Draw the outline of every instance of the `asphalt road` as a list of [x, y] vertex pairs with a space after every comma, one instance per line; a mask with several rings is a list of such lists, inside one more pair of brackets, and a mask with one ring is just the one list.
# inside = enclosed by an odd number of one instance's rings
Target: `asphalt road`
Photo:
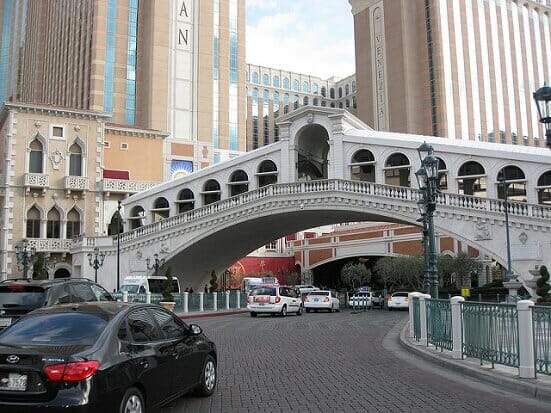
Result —
[[551, 412], [551, 403], [546, 404], [527, 397], [519, 396], [453, 372], [418, 358], [399, 346], [398, 335], [407, 318], [407, 312], [373, 311], [352, 315], [348, 310], [337, 313], [311, 313], [300, 316], [290, 315], [285, 318], [265, 316], [251, 318], [248, 314], [184, 320], [189, 323], [196, 322], [217, 343], [219, 359], [217, 391], [210, 398], [184, 397], [162, 409], [162, 413], [181, 412], [267, 413], [272, 412], [471, 412]]

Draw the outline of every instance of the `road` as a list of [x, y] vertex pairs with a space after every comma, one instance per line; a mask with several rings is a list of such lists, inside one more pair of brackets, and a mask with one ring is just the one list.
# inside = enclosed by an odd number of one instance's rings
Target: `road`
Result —
[[212, 397], [204, 399], [187, 395], [162, 409], [162, 413], [183, 412], [265, 413], [294, 412], [448, 412], [551, 412], [551, 405], [504, 391], [450, 371], [418, 358], [400, 347], [397, 336], [407, 318], [407, 312], [393, 312], [374, 310], [354, 315], [348, 311], [337, 313], [311, 313], [300, 316], [290, 315], [285, 318], [264, 316], [252, 318], [247, 314], [185, 320], [200, 324], [208, 336], [217, 343], [219, 358], [219, 379], [216, 392]]

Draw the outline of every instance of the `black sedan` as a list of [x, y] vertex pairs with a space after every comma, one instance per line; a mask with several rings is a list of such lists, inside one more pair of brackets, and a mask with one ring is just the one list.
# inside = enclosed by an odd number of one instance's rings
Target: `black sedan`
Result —
[[201, 328], [195, 324], [188, 325], [172, 313], [156, 305], [113, 302], [99, 302], [59, 305], [33, 311], [19, 321], [0, 333], [0, 411], [4, 413], [15, 412], [46, 411], [143, 413], [192, 391], [201, 396], [210, 396], [215, 389], [217, 378], [217, 355], [215, 345], [202, 332]]

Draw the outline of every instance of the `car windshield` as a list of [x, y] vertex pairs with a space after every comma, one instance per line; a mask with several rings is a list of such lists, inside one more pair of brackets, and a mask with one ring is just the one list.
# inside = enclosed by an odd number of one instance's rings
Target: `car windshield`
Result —
[[276, 288], [272, 288], [265, 287], [261, 288], [257, 288], [252, 290], [250, 294], [251, 295], [253, 296], [262, 295], [276, 296]]
[[107, 320], [97, 315], [77, 313], [44, 313], [28, 316], [22, 319], [17, 323], [0, 333], [0, 345], [20, 346], [27, 345], [45, 345], [49, 346], [56, 345], [93, 345], [107, 324]]
[[406, 292], [396, 292], [398, 293], [393, 293], [392, 296], [395, 297], [408, 297], [408, 293]]
[[311, 292], [307, 295], [312, 296], [316, 295], [319, 296], [329, 296], [330, 294], [330, 292], [326, 291], [314, 291], [316, 292]]
[[6, 308], [15, 307], [23, 307], [32, 309], [40, 307], [43, 305], [45, 298], [45, 291], [42, 287], [36, 286], [31, 286], [16, 284], [0, 285], [0, 307]]
[[140, 286], [133, 284], [129, 284], [125, 285], [122, 285], [120, 288], [120, 292], [122, 292], [126, 291], [130, 293], [137, 293], [138, 291], [138, 287]]

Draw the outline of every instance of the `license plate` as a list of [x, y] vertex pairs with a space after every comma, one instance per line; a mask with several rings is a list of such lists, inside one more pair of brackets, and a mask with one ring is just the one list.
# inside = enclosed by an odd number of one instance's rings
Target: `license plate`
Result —
[[266, 305], [262, 302], [256, 304], [259, 306], [263, 306]]
[[319, 302], [320, 300], [318, 298], [314, 298], [314, 302]]
[[7, 327], [11, 325], [11, 318], [0, 318], [0, 327]]
[[0, 379], [0, 389], [4, 390], [17, 391], [25, 391], [27, 382], [27, 375], [25, 375], [14, 373], [9, 373], [7, 378]]

